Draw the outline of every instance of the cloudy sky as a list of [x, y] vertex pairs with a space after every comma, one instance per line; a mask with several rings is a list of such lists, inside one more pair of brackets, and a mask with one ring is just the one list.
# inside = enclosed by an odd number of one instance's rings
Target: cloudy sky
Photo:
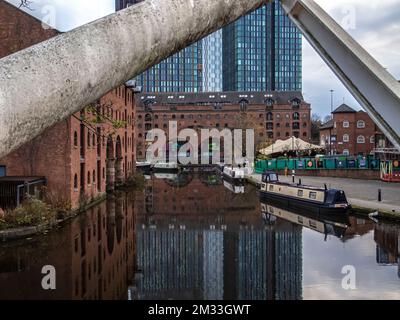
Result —
[[[363, 47], [398, 79], [400, 78], [400, 0], [315, 0], [333, 16]], [[360, 109], [357, 103], [305, 40], [304, 44], [303, 65], [303, 89], [306, 100], [312, 104], [313, 111], [325, 117], [330, 111], [330, 89], [334, 90], [334, 105], [337, 106], [344, 102], [357, 109]], [[114, 12], [114, 0], [29, 0], [32, 2], [28, 11], [33, 15], [40, 18], [54, 12], [55, 19], [50, 23], [62, 31], [66, 31], [90, 21]], [[8, 0], [13, 3], [19, 3], [20, 0]]]

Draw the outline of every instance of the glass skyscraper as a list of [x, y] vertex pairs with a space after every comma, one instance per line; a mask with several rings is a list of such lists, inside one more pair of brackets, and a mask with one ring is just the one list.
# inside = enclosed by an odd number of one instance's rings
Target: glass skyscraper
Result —
[[223, 91], [301, 91], [302, 87], [302, 39], [301, 34], [296, 27], [285, 14], [279, 2], [275, 1], [236, 21], [223, 29]]
[[[163, 61], [137, 77], [137, 84], [143, 87], [143, 92], [200, 92], [237, 91], [302, 91], [302, 36], [296, 27], [287, 17], [278, 1], [266, 5], [254, 12], [244, 17]], [[143, 0], [116, 0], [116, 9], [119, 10]]]
[[222, 30], [218, 30], [218, 31], [205, 38], [202, 40], [203, 52], [203, 92], [218, 92], [222, 91], [223, 87], [222, 65], [223, 61], [222, 51]]

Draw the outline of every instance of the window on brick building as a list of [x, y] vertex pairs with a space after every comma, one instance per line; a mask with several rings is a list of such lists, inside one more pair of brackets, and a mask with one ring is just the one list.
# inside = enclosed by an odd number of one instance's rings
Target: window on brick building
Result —
[[92, 177], [93, 184], [95, 184], [96, 179], [96, 175], [95, 170], [93, 170]]
[[103, 166], [102, 173], [103, 173], [102, 176], [103, 174], [103, 179], [105, 179], [105, 169]]
[[285, 135], [287, 137], [289, 137], [290, 133], [289, 135], [289, 132], [286, 132]]
[[357, 120], [357, 128], [365, 128], [365, 122], [363, 120], [359, 120], [358, 122]]
[[357, 137], [357, 143], [360, 144], [364, 144], [365, 142], [365, 137], [361, 135]]
[[375, 136], [371, 136], [370, 138], [370, 142], [371, 144], [375, 144]]
[[77, 131], [74, 131], [74, 146], [77, 147], [78, 147], [78, 135]]
[[267, 115], [267, 120], [271, 121], [272, 119], [273, 121], [273, 114], [270, 112], [268, 112]]
[[307, 137], [307, 132], [303, 132], [303, 137]]
[[343, 137], [343, 142], [349, 142], [349, 135], [348, 134], [344, 134]]
[[91, 181], [91, 174], [89, 170], [87, 177], [87, 184], [90, 185]]
[[296, 111], [293, 115], [293, 120], [299, 120], [300, 118], [300, 114], [297, 112]]
[[344, 149], [343, 151], [343, 155], [347, 155], [347, 157], [350, 153], [348, 149]]
[[343, 128], [349, 128], [350, 124], [349, 125], [349, 121], [343, 121]]
[[92, 139], [92, 145], [95, 146], [96, 144], [96, 138], [94, 133], [93, 132]]
[[90, 147], [91, 145], [91, 136], [89, 132], [88, 131], [87, 138], [87, 146]]
[[77, 174], [75, 174], [74, 179], [74, 190], [77, 191], [78, 189], [78, 178]]
[[300, 123], [298, 122], [294, 122], [293, 125], [293, 129], [298, 130], [300, 129]]

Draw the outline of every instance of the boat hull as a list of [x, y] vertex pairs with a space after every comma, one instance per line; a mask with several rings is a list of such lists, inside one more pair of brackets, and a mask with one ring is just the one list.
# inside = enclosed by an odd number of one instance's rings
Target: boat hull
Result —
[[345, 208], [339, 208], [331, 207], [327, 205], [310, 201], [303, 200], [290, 197], [283, 195], [276, 194], [261, 190], [260, 193], [260, 198], [262, 201], [266, 201], [270, 202], [287, 207], [288, 208], [292, 208], [305, 213], [309, 212], [311, 213], [315, 213], [327, 216], [334, 215], [347, 215], [351, 207], [349, 206]]

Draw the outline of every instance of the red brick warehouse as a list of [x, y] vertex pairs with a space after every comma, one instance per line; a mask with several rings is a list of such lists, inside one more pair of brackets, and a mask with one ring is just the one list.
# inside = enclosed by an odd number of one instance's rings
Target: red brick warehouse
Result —
[[148, 145], [146, 141], [146, 132], [152, 129], [162, 129], [168, 133], [169, 121], [177, 121], [178, 132], [183, 129], [190, 128], [198, 131], [203, 128], [232, 129], [254, 129], [256, 149], [262, 147], [263, 143], [272, 143], [279, 139], [286, 139], [293, 136], [300, 138], [307, 142], [311, 142], [311, 123], [310, 119], [311, 107], [303, 98], [301, 92], [219, 92], [215, 93], [160, 93], [144, 94], [136, 96], [140, 101], [137, 106], [138, 119], [137, 124], [137, 159], [145, 159]]
[[[0, 178], [3, 182], [12, 177], [24, 183], [28, 177], [44, 177], [47, 181], [47, 185], [49, 192], [70, 202], [73, 209], [79, 207], [81, 200], [90, 201], [105, 194], [107, 183], [113, 190], [114, 182], [121, 183], [134, 172], [136, 159], [135, 152], [136, 147], [135, 138], [135, 99], [133, 90], [126, 86], [122, 85], [95, 102], [93, 107], [83, 110], [43, 132], [40, 136], [4, 158], [0, 160], [0, 174], [6, 176]], [[60, 34], [57, 30], [42, 27], [42, 22], [4, 1], [0, 1], [0, 58]], [[15, 200], [15, 194], [8, 200], [3, 197], [3, 201], [8, 201], [10, 206], [15, 206], [21, 199]], [[37, 193], [34, 186], [29, 192]]]

